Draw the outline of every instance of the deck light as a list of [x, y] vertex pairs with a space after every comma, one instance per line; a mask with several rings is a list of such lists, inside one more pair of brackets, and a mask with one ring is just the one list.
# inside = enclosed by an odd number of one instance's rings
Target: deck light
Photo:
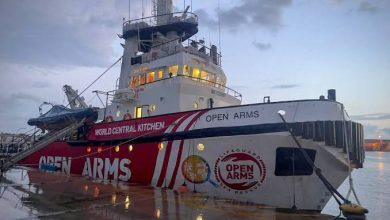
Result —
[[204, 144], [200, 143], [198, 143], [197, 148], [199, 151], [203, 151], [205, 148]]
[[86, 149], [87, 154], [88, 153], [91, 153], [92, 149], [89, 145]]
[[286, 114], [286, 111], [282, 110], [279, 110], [277, 113], [283, 116]]
[[162, 142], [161, 141], [158, 145], [159, 150], [163, 150], [164, 148], [164, 143]]
[[118, 145], [116, 146], [115, 147], [115, 152], [119, 152], [120, 150], [120, 146]]
[[102, 147], [100, 145], [97, 149], [97, 152], [100, 153], [102, 152]]
[[129, 152], [131, 152], [133, 150], [133, 146], [130, 144], [128, 147]]

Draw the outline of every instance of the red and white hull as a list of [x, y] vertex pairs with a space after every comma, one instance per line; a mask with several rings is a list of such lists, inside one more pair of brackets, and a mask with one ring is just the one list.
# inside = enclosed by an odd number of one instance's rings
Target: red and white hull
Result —
[[[315, 120], [326, 121], [337, 121], [342, 119], [340, 103], [325, 101], [307, 101], [274, 103], [200, 110], [118, 122], [94, 124], [89, 130], [86, 140], [70, 141], [58, 141], [51, 144], [21, 161], [19, 165], [27, 165], [38, 167], [43, 164], [53, 164], [61, 171], [67, 174], [72, 173], [94, 178], [124, 181], [173, 189], [177, 189], [185, 183], [190, 190], [207, 193], [214, 196], [268, 205], [280, 208], [290, 208], [294, 205], [301, 210], [321, 210], [330, 198], [330, 194], [312, 170], [298, 166], [306, 166], [303, 161], [294, 160], [297, 171], [290, 175], [289, 154], [297, 148], [276, 111], [283, 109], [286, 113], [285, 118], [290, 123], [302, 123]], [[343, 161], [345, 154], [333, 146], [325, 146], [324, 142], [300, 138], [300, 142], [313, 158], [316, 165], [322, 169], [323, 173], [336, 188], [344, 181], [348, 174], [347, 164]], [[305, 110], [311, 113], [305, 115]]]

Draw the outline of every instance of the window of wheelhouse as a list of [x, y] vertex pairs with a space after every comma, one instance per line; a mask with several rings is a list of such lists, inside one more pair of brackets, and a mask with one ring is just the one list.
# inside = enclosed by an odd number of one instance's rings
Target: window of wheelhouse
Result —
[[179, 66], [177, 65], [172, 66], [168, 67], [168, 73], [170, 77], [173, 76], [171, 77], [176, 76], [177, 76]]
[[201, 77], [202, 81], [206, 82], [204, 81], [208, 80], [209, 76], [208, 78], [208, 73], [206, 71], [202, 70], [200, 74], [200, 79]]
[[190, 76], [191, 74], [191, 69], [188, 65], [184, 65], [183, 68], [183, 75], [186, 76]]
[[137, 106], [136, 108], [135, 106], [135, 115], [134, 113], [135, 117], [136, 118], [141, 118], [142, 116], [142, 107], [141, 106]]
[[146, 83], [146, 74], [141, 74], [139, 80], [139, 85], [142, 85]]
[[163, 73], [165, 72], [161, 69], [159, 70], [158, 71], [158, 78], [161, 79], [163, 78]]
[[209, 80], [211, 85], [216, 86], [215, 84], [216, 82], [216, 78], [215, 74], [210, 73], [209, 76]]
[[147, 75], [147, 83], [150, 83], [154, 81], [155, 79], [155, 72], [153, 71], [154, 72], [149, 72]]
[[131, 78], [130, 87], [133, 88], [137, 87], [139, 84], [139, 76], [137, 75], [138, 76], [134, 76]]
[[196, 68], [193, 68], [192, 76], [194, 79], [195, 81], [198, 77], [199, 79], [200, 71], [199, 69], [195, 67]]

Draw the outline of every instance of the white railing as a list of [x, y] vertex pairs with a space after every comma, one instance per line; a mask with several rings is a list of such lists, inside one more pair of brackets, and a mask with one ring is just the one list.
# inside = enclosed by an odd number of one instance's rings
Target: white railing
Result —
[[171, 24], [179, 22], [187, 22], [196, 23], [198, 22], [198, 18], [196, 14], [189, 12], [174, 12], [176, 13], [172, 13], [160, 15], [141, 18], [125, 21], [123, 23], [123, 30], [124, 32], [128, 30], [136, 29], [140, 28], [151, 27], [159, 25], [164, 25]]

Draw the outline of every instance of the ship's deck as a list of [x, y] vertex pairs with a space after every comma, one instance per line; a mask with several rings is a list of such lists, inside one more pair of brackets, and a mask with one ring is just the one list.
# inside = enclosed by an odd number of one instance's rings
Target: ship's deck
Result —
[[49, 173], [31, 169], [27, 170], [17, 169], [12, 169], [5, 174], [0, 183], [0, 207], [2, 219], [110, 219], [194, 219], [198, 220], [207, 219], [262, 219], [273, 220], [296, 219], [334, 219], [334, 217], [315, 213], [290, 213], [277, 211], [273, 208], [227, 200], [208, 197], [207, 195], [192, 192], [180, 193], [170, 190], [134, 185], [118, 182], [92, 180], [77, 176], [67, 176], [57, 173]]

